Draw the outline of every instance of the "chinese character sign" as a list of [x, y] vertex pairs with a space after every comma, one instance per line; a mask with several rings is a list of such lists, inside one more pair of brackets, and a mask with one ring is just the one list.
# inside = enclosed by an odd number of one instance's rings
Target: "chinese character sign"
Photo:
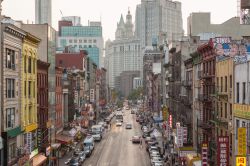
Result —
[[182, 147], [183, 145], [183, 135], [182, 128], [180, 124], [181, 123], [176, 123], [177, 138], [177, 145], [178, 147]]
[[171, 129], [172, 127], [172, 115], [169, 115], [169, 125]]
[[247, 148], [246, 137], [247, 139], [246, 132], [246, 128], [242, 127], [243, 128], [238, 128], [238, 155], [245, 156], [246, 156], [247, 151], [246, 146]]
[[187, 142], [187, 129], [188, 131], [187, 127], [182, 127], [182, 130], [183, 134], [182, 132], [183, 136], [183, 143], [186, 144]]
[[202, 166], [208, 166], [208, 143], [207, 142], [203, 142], [202, 145]]
[[222, 166], [229, 166], [229, 137], [227, 136], [218, 136], [217, 141], [217, 165]]
[[236, 157], [236, 166], [246, 166], [247, 160], [246, 162], [246, 157]]

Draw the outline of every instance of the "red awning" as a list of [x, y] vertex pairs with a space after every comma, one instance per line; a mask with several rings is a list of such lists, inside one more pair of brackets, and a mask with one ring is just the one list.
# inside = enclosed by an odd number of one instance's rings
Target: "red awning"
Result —
[[67, 144], [72, 141], [73, 141], [74, 138], [66, 135], [58, 134], [60, 135], [56, 135], [56, 141], [57, 139], [60, 143], [64, 144]]

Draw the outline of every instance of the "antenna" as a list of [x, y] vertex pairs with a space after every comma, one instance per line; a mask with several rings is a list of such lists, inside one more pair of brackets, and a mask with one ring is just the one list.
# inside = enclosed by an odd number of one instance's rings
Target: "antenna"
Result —
[[61, 10], [60, 9], [60, 13], [63, 18], [63, 14]]

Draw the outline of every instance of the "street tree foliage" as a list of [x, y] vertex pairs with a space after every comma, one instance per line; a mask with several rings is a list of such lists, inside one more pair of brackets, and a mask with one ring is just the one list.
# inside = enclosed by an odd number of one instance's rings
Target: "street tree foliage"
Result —
[[132, 90], [128, 97], [128, 100], [133, 100], [134, 101], [142, 98], [143, 90], [143, 89], [144, 88], [140, 87], [136, 89], [134, 89]]

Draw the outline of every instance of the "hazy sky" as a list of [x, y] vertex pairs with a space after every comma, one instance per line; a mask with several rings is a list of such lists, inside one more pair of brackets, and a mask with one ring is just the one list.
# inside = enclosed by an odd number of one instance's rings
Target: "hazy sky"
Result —
[[[101, 18], [103, 29], [103, 35], [105, 40], [109, 38], [114, 40], [114, 36], [116, 28], [116, 24], [119, 20], [121, 14], [126, 15], [129, 7], [133, 16], [133, 20], [134, 22], [136, 5], [140, 3], [141, 0], [69, 0], [52, 0], [52, 16], [53, 26], [57, 31], [58, 21], [61, 17], [60, 9], [64, 16], [81, 16], [82, 24], [87, 26], [88, 20], [95, 21], [99, 21]], [[211, 12], [211, 18], [212, 23], [221, 23], [232, 17], [237, 16], [237, 0], [180, 0], [182, 3], [183, 23], [183, 27], [186, 33], [186, 22], [188, 15], [192, 12]], [[16, 20], [22, 20], [26, 23], [29, 19], [29, 23], [34, 22], [35, 18], [35, 0], [4, 0], [2, 5], [3, 7], [3, 14], [11, 17]]]

